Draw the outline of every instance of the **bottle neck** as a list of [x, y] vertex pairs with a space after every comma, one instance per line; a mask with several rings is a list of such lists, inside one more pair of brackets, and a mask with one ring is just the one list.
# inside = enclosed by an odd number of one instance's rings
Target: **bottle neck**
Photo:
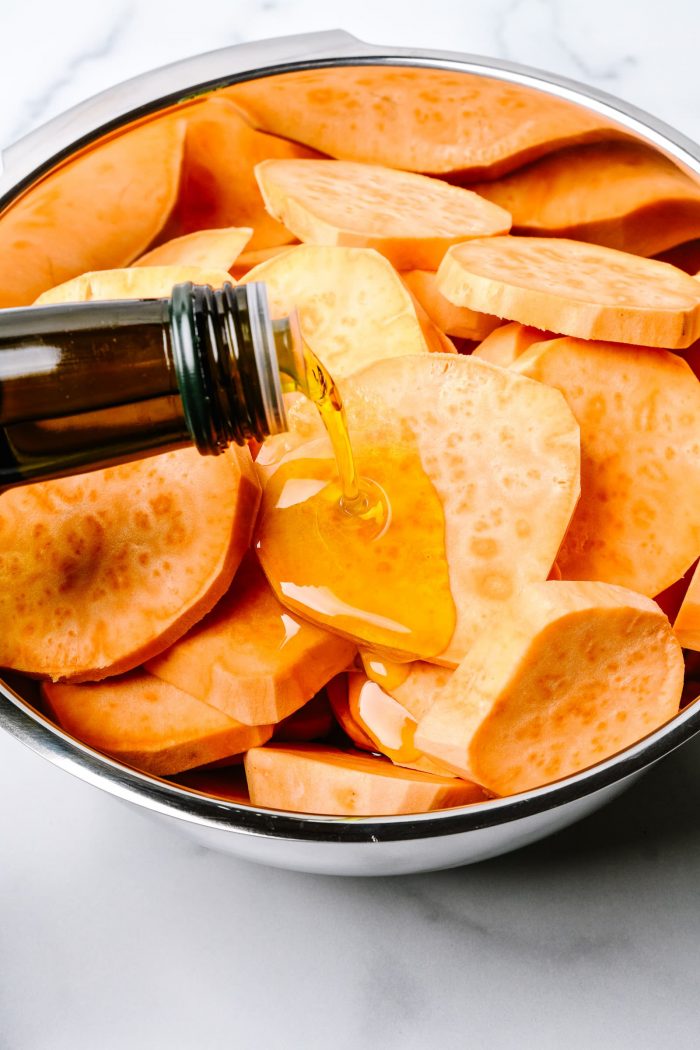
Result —
[[252, 284], [218, 290], [186, 284], [175, 286], [171, 299], [77, 303], [0, 311], [0, 488], [85, 471], [193, 444], [204, 454], [220, 454], [231, 443], [263, 438], [286, 428], [277, 352], [278, 334], [287, 332], [288, 321], [270, 323], [264, 284]]
[[[251, 439], [259, 440], [287, 429], [277, 353], [277, 338], [269, 314], [265, 286], [259, 283], [236, 286], [226, 285], [220, 290], [184, 283], [174, 287], [170, 304], [170, 340], [174, 370], [189, 432], [197, 448], [204, 454], [218, 454], [233, 442], [242, 444]], [[287, 328], [283, 321], [275, 324], [278, 331]]]

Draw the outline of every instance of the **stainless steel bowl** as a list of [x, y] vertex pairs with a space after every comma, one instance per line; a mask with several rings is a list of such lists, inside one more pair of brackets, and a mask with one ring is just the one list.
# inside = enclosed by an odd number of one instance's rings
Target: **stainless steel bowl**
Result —
[[[554, 832], [593, 812], [628, 788], [645, 770], [700, 731], [700, 704], [694, 704], [650, 736], [612, 758], [565, 780], [511, 798], [425, 815], [354, 819], [305, 816], [257, 809], [209, 797], [135, 771], [83, 745], [55, 727], [33, 707], [31, 687], [0, 681], [0, 726], [44, 758], [82, 779], [177, 827], [206, 846], [266, 864], [310, 872], [355, 875], [378, 875], [424, 871], [471, 863], [521, 847]], [[463, 71], [530, 87], [594, 111], [667, 154], [696, 178], [700, 175], [700, 147], [656, 119], [615, 98], [568, 80], [505, 62], [445, 52], [426, 52], [367, 45], [344, 33], [332, 32], [270, 40], [216, 51], [177, 63], [110, 89], [36, 130], [4, 153], [0, 191], [0, 209], [5, 207], [59, 162], [103, 135], [146, 115], [241, 80], [307, 68], [342, 65], [398, 65]]]

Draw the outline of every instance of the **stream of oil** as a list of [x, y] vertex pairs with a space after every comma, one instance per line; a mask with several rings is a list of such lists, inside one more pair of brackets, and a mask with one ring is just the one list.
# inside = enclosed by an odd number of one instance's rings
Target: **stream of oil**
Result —
[[332, 447], [337, 469], [341, 492], [340, 506], [349, 518], [359, 519], [372, 526], [372, 531], [379, 533], [388, 522], [390, 511], [386, 495], [371, 479], [359, 477], [341, 396], [333, 377], [297, 329], [294, 335], [297, 345], [285, 344], [278, 351], [284, 392], [301, 392], [314, 404], [319, 413]]
[[[266, 573], [284, 603], [309, 619], [355, 639], [383, 655], [386, 678], [399, 678], [401, 670], [388, 671], [388, 662], [438, 656], [450, 642], [456, 618], [445, 551], [445, 524], [442, 502], [422, 466], [417, 448], [403, 444], [379, 446], [355, 435], [353, 448], [340, 393], [328, 370], [297, 332], [297, 339], [277, 348], [284, 392], [300, 391], [315, 404], [330, 439], [334, 460], [313, 441], [308, 456], [294, 456], [280, 466], [267, 482], [255, 545]], [[378, 666], [373, 677], [382, 679]]]

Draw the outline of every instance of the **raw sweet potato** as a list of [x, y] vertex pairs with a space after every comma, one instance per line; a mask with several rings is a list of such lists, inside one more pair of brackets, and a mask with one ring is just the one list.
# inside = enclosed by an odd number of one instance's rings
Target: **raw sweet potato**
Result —
[[480, 183], [470, 186], [474, 191], [512, 213], [514, 233], [563, 237], [599, 244], [648, 257], [700, 235], [700, 186], [668, 159], [657, 151], [637, 143], [608, 142], [568, 149], [548, 156], [497, 181]]
[[275, 745], [250, 749], [244, 759], [251, 801], [255, 806], [309, 813], [343, 816], [374, 816], [425, 812], [484, 801], [486, 796], [482, 789], [466, 781], [397, 767], [385, 759], [372, 757], [356, 752], [309, 744], [294, 747]]
[[676, 349], [686, 347], [700, 336], [700, 283], [673, 266], [601, 246], [571, 240], [508, 236], [478, 239], [450, 248], [438, 270], [438, 287], [446, 298], [458, 305], [512, 319], [528, 325], [586, 339], [600, 339]]
[[511, 369], [561, 390], [581, 427], [581, 498], [556, 560], [565, 580], [597, 580], [622, 585], [652, 597], [681, 577], [700, 553], [700, 383], [681, 356], [662, 350], [564, 338], [537, 343], [514, 361]]
[[256, 166], [255, 173], [267, 210], [301, 240], [318, 244], [374, 248], [387, 257], [398, 270], [436, 269], [448, 247], [469, 239], [507, 233], [511, 224], [510, 214], [469, 191], [426, 176], [385, 167], [333, 160], [266, 160]]
[[356, 747], [364, 751], [375, 753], [379, 750], [375, 742], [368, 734], [359, 722], [351, 714], [348, 701], [348, 679], [351, 673], [336, 675], [327, 685], [326, 689], [333, 714], [339, 726]]
[[572, 774], [610, 756], [650, 733], [677, 712], [683, 686], [684, 658], [667, 619], [653, 601], [631, 591], [607, 584], [551, 581], [526, 587], [489, 624], [419, 725], [415, 738], [417, 746], [452, 770], [501, 795], [524, 791]]
[[254, 175], [254, 168], [257, 163], [268, 158], [305, 158], [319, 156], [316, 152], [268, 134], [253, 130], [226, 98], [217, 97], [208, 99], [189, 111], [180, 194], [172, 226], [173, 232], [188, 232], [219, 227], [252, 227], [253, 233], [248, 248], [254, 250], [284, 244], [295, 239], [293, 235], [266, 212]]
[[482, 340], [501, 323], [500, 319], [489, 315], [475, 312], [465, 307], [458, 307], [448, 301], [437, 289], [435, 271], [411, 270], [400, 274], [412, 294], [419, 302], [433, 323], [446, 335], [473, 340]]
[[48, 290], [38, 297], [36, 305], [95, 300], [109, 300], [169, 297], [175, 284], [188, 281], [198, 284], [208, 284], [215, 288], [221, 287], [226, 283], [236, 283], [226, 270], [210, 270], [195, 266], [171, 265], [96, 271], [84, 274]]
[[685, 648], [700, 652], [700, 564], [696, 568], [674, 623], [674, 631], [681, 645]]
[[267, 583], [252, 553], [243, 562], [228, 593], [220, 600], [215, 609], [188, 634], [167, 651], [146, 664], [150, 672], [244, 723], [250, 725], [277, 723], [301, 707], [335, 674], [343, 670], [353, 659], [355, 650], [352, 644], [337, 636], [296, 618], [280, 604]]
[[474, 348], [473, 355], [481, 359], [503, 367], [509, 367], [523, 352], [536, 343], [552, 337], [552, 333], [546, 332], [514, 322], [510, 322], [499, 327], [485, 337], [478, 347]]
[[31, 304], [41, 292], [88, 270], [124, 266], [144, 251], [165, 223], [176, 200], [181, 164], [185, 126], [184, 121], [166, 118], [130, 130], [86, 152], [45, 178], [3, 215], [0, 221], [0, 308]]
[[[453, 666], [461, 660], [486, 618], [526, 582], [546, 579], [577, 501], [579, 489], [579, 428], [559, 392], [468, 356], [416, 355], [380, 362], [345, 381], [342, 393], [361, 473], [388, 486], [393, 512], [391, 527], [369, 544], [341, 542], [332, 560], [338, 607], [327, 604], [330, 533], [318, 532], [314, 499], [294, 495], [294, 467], [306, 472], [310, 463], [328, 464], [329, 449], [312, 406], [300, 401], [289, 414], [291, 433], [265, 443], [256, 464], [266, 481], [257, 539], [262, 565], [283, 603], [319, 623], [371, 645]], [[408, 616], [425, 627], [424, 646], [442, 612], [441, 533], [427, 510], [437, 495], [444, 514], [444, 548], [449, 589], [457, 611], [453, 639], [440, 651], [426, 652], [402, 625]], [[322, 611], [313, 587], [325, 587]], [[302, 578], [308, 590], [295, 586]], [[365, 615], [352, 615], [364, 605]]]
[[422, 661], [415, 661], [403, 666], [403, 673], [398, 677], [390, 671], [389, 676], [377, 674], [377, 664], [384, 662], [375, 657], [369, 662], [366, 657], [364, 661], [368, 674], [373, 675], [382, 688], [398, 701], [401, 705], [417, 722], [421, 720], [430, 708], [440, 690], [444, 688], [452, 674], [451, 669]]
[[304, 338], [336, 379], [346, 376], [375, 361], [415, 353], [426, 353], [428, 348], [410, 296], [390, 263], [375, 251], [366, 249], [300, 245], [255, 267], [246, 274], [241, 283], [258, 281], [266, 283], [272, 316], [282, 316], [294, 309], [298, 310]]
[[229, 87], [225, 92], [256, 127], [302, 142], [332, 156], [434, 174], [456, 173], [473, 178], [494, 177], [562, 146], [619, 136], [619, 132], [607, 121], [592, 112], [540, 92], [490, 77], [434, 69], [361, 65], [353, 67], [315, 69], [249, 81]]
[[218, 229], [203, 229], [166, 241], [140, 257], [133, 265], [138, 267], [171, 266], [194, 266], [210, 270], [230, 270], [251, 237], [253, 230], [249, 227], [226, 227]]
[[214, 708], [195, 699], [184, 692], [141, 671], [99, 683], [78, 685], [44, 683], [42, 691], [48, 706], [59, 725], [85, 744], [146, 772], [164, 776], [237, 754], [264, 743], [272, 734], [272, 726], [244, 726]]
[[194, 449], [185, 449], [83, 475], [40, 483], [6, 491], [0, 501], [0, 665], [56, 680], [96, 680], [133, 668], [173, 643], [212, 608], [228, 587], [249, 542], [260, 494], [249, 450], [236, 447], [217, 457], [203, 457]]
[[[414, 738], [417, 727], [417, 720], [396, 698], [362, 673], [351, 672], [347, 676], [347, 689], [346, 696], [347, 716], [372, 743], [371, 750], [384, 755], [397, 765], [443, 776], [450, 776], [450, 771], [440, 767], [439, 763], [424, 756], [416, 746]], [[440, 673], [450, 673], [441, 668], [435, 668]]]

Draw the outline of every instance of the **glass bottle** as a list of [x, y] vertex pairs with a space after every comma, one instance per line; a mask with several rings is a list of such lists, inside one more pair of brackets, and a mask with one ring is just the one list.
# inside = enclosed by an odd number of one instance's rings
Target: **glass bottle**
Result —
[[303, 365], [294, 315], [271, 322], [264, 284], [228, 285], [218, 290], [186, 283], [175, 286], [169, 299], [78, 303], [0, 310], [0, 488], [89, 470], [193, 444], [204, 454], [220, 454], [230, 443], [264, 438], [287, 429], [280, 372], [293, 376]]

